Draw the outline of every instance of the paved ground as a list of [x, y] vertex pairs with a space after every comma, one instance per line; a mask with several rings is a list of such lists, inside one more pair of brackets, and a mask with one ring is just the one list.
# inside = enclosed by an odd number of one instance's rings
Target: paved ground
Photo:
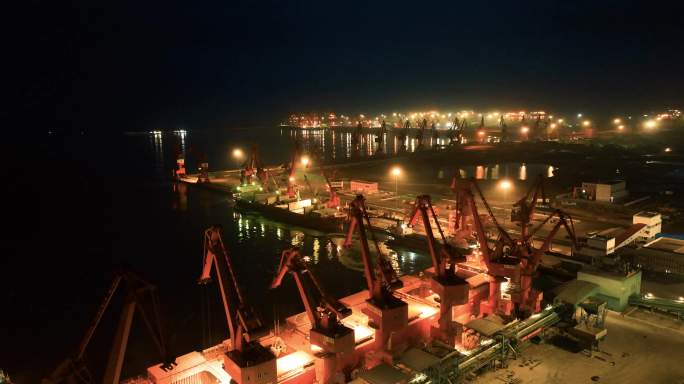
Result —
[[[673, 330], [661, 328], [611, 312], [607, 319], [608, 336], [600, 345], [601, 352], [596, 353], [594, 358], [581, 353], [574, 354], [548, 344], [531, 345], [523, 351], [521, 358], [510, 361], [509, 368], [483, 374], [473, 382], [478, 384], [507, 383], [506, 379], [515, 378], [522, 381], [507, 381], [527, 384], [602, 383], [615, 383], [684, 384], [684, 334]], [[597, 381], [591, 380], [596, 376]], [[521, 367], [525, 362], [529, 363]]]

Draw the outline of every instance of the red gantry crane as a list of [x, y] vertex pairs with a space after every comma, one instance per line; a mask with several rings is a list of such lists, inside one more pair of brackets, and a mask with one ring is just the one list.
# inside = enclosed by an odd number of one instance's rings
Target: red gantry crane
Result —
[[[452, 309], [454, 305], [461, 305], [467, 303], [469, 287], [467, 282], [456, 275], [457, 264], [466, 260], [455, 248], [448, 244], [436, 215], [429, 195], [421, 195], [416, 198], [414, 207], [410, 216], [409, 225], [413, 226], [420, 217], [423, 224], [435, 274], [431, 280], [431, 288], [440, 298], [440, 310], [439, 327], [442, 338], [453, 343], [454, 336]], [[434, 238], [430, 216], [435, 221], [442, 242], [440, 243]]]
[[232, 348], [224, 357], [224, 368], [234, 381], [240, 384], [246, 384], [250, 383], [263, 384], [276, 382], [277, 373], [275, 356], [270, 350], [259, 343], [259, 338], [269, 334], [268, 330], [256, 312], [248, 303], [239, 286], [231, 257], [224, 245], [221, 234], [221, 226], [215, 225], [205, 231], [204, 236], [204, 257], [203, 268], [199, 283], [205, 284], [211, 281], [211, 273], [214, 269], [217, 278], [227, 322]]
[[[530, 232], [529, 228], [537, 203], [539, 195], [543, 195], [543, 182], [541, 177], [522, 199], [515, 203], [511, 221], [521, 223], [521, 236], [515, 239], [499, 224], [482, 192], [473, 178], [470, 185], [475, 188], [498, 232], [498, 238], [494, 243], [494, 247], [490, 248], [487, 237], [477, 213], [477, 209], [470, 188], [464, 188], [460, 191], [467, 196], [473, 215], [484, 263], [486, 264], [489, 275], [496, 279], [490, 286], [490, 299], [484, 309], [492, 312], [497, 311], [509, 315], [513, 310], [519, 318], [539, 310], [542, 297], [541, 292], [537, 292], [532, 289], [532, 281], [543, 254], [548, 251], [552, 241], [562, 225], [568, 232], [573, 244], [577, 244], [572, 219], [561, 211], [557, 210], [546, 218], [537, 228]], [[533, 237], [553, 216], [558, 216], [559, 220], [545, 237], [540, 248], [533, 248]], [[510, 295], [510, 303], [512, 307], [506, 305], [499, 309], [498, 301], [500, 285], [504, 278], [509, 280], [507, 291]]]
[[[376, 330], [376, 341], [384, 350], [392, 333], [402, 331], [408, 325], [408, 305], [393, 295], [393, 290], [404, 286], [389, 261], [381, 252], [373, 233], [370, 229], [370, 222], [365, 205], [365, 200], [362, 195], [358, 195], [349, 205], [349, 211], [350, 223], [344, 244], [346, 248], [351, 246], [353, 234], [356, 229], [359, 235], [361, 256], [364, 266], [364, 274], [369, 292], [369, 298], [364, 312], [369, 318], [371, 324]], [[375, 264], [371, 259], [366, 231], [370, 231], [377, 253]]]
[[[156, 287], [131, 272], [124, 272], [116, 275], [97, 312], [81, 341], [75, 354], [65, 360], [51, 373], [49, 377], [42, 380], [42, 384], [92, 382], [92, 377], [85, 363], [85, 354], [88, 346], [99, 325], [101, 320], [118, 288], [124, 284], [126, 291], [126, 296], [124, 306], [110, 353], [102, 382], [106, 384], [119, 384], [126, 350], [134, 315], [137, 308], [160, 354], [163, 362], [159, 367], [165, 371], [171, 371], [175, 365], [175, 361], [169, 353], [161, 325], [161, 318], [159, 310]], [[151, 304], [151, 308], [146, 308], [146, 297]]]
[[330, 196], [329, 200], [325, 203], [326, 207], [332, 209], [339, 209], [341, 202], [339, 195], [337, 195], [336, 191], [333, 187], [327, 174], [327, 173], [323, 172], [323, 174], [325, 178], [327, 186]]
[[318, 362], [323, 366], [321, 370], [317, 370], [317, 381], [323, 383], [328, 383], [333, 381], [336, 370], [336, 359], [337, 355], [350, 353], [354, 351], [355, 345], [354, 331], [340, 323], [341, 319], [351, 315], [352, 311], [347, 307], [331, 296], [325, 291], [320, 281], [304, 261], [298, 249], [294, 248], [283, 251], [278, 272], [271, 285], [271, 290], [280, 286], [286, 274], [290, 273], [294, 278], [311, 325], [309, 339], [312, 351], [319, 360]]

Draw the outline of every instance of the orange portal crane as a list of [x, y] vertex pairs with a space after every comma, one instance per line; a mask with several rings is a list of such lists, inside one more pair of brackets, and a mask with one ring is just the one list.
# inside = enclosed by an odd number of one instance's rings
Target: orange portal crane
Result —
[[[519, 285], [520, 294], [512, 296], [516, 311], [525, 314], [535, 313], [540, 311], [541, 292], [535, 292], [532, 287], [533, 278], [541, 261], [542, 255], [550, 249], [551, 242], [559, 230], [562, 225], [565, 228], [574, 246], [578, 244], [573, 223], [572, 218], [564, 213], [560, 210], [555, 210], [552, 214], [547, 217], [538, 227], [528, 234], [528, 237], [523, 239], [517, 252], [520, 256], [520, 273], [519, 281], [513, 283]], [[544, 225], [551, 220], [554, 216], [558, 216], [558, 221], [549, 233], [544, 239], [541, 246], [535, 250], [532, 245], [532, 239], [536, 232]]]
[[260, 384], [275, 382], [277, 374], [276, 365], [276, 359], [273, 353], [259, 343], [259, 338], [267, 335], [269, 331], [256, 312], [247, 302], [238, 284], [231, 257], [224, 245], [221, 234], [221, 226], [215, 225], [206, 230], [204, 234], [204, 253], [203, 268], [199, 283], [205, 284], [211, 281], [211, 271], [215, 271], [219, 283], [219, 287], [233, 349], [224, 356], [224, 368], [232, 378], [239, 384], [255, 383]]
[[329, 200], [325, 203], [327, 208], [336, 209], [340, 207], [341, 202], [340, 198], [337, 194], [330, 181], [329, 178], [325, 172], [323, 172], [330, 195], [330, 196]]
[[529, 228], [533, 219], [538, 202], [538, 200], [541, 196], [542, 201], [546, 201], [544, 190], [544, 179], [542, 175], [539, 175], [537, 180], [520, 200], [514, 203], [511, 213], [511, 222], [517, 223], [521, 228], [521, 238], [527, 238], [529, 234]]
[[[531, 313], [539, 311], [542, 297], [541, 292], [537, 292], [532, 289], [532, 281], [543, 254], [548, 251], [551, 243], [561, 226], [565, 227], [574, 245], [577, 245], [573, 222], [571, 218], [560, 210], [556, 210], [543, 221], [537, 228], [530, 232], [529, 228], [539, 196], [543, 196], [543, 178], [541, 177], [522, 199], [515, 203], [511, 221], [521, 223], [521, 234], [520, 238], [515, 239], [499, 224], [482, 192], [474, 179], [470, 181], [481, 199], [499, 234], [498, 238], [495, 242], [493, 249], [489, 247], [487, 238], [480, 221], [476, 219], [476, 226], [481, 251], [490, 276], [497, 279], [494, 283], [501, 282], [506, 278], [509, 285], [507, 291], [510, 295], [511, 308], [498, 309], [506, 315], [513, 311], [519, 317], [523, 317]], [[540, 248], [534, 248], [532, 240], [534, 235], [555, 215], [560, 219], [544, 239]], [[499, 284], [490, 284], [490, 299], [487, 310], [494, 311], [498, 308]], [[474, 200], [470, 198], [473, 212], [477, 212]]]
[[327, 294], [319, 280], [303, 260], [299, 250], [294, 248], [283, 251], [278, 272], [271, 285], [271, 289], [275, 289], [281, 285], [283, 279], [288, 272], [293, 275], [308, 317], [311, 323], [310, 340], [313, 352], [334, 353], [348, 353], [354, 350], [354, 335], [353, 330], [343, 325], [338, 321], [352, 314], [351, 310], [334, 298]]
[[[452, 325], [453, 319], [452, 310], [454, 305], [461, 305], [468, 302], [469, 285], [466, 281], [456, 275], [457, 263], [465, 261], [465, 257], [448, 244], [436, 215], [429, 195], [421, 195], [416, 198], [414, 207], [410, 217], [409, 225], [414, 225], [420, 216], [423, 224], [435, 274], [431, 281], [431, 289], [440, 297], [440, 310], [439, 327], [442, 338], [453, 342], [453, 330]], [[435, 239], [430, 221], [431, 215], [436, 225], [442, 241], [441, 244]]]
[[[369, 298], [364, 313], [368, 315], [371, 325], [376, 328], [376, 341], [384, 348], [392, 332], [399, 332], [408, 325], [408, 304], [392, 295], [394, 290], [403, 286], [391, 264], [381, 252], [378, 244], [373, 233], [370, 229], [370, 222], [365, 205], [365, 200], [362, 195], [358, 195], [349, 205], [349, 226], [344, 245], [347, 249], [351, 244], [353, 235], [356, 229], [359, 235], [361, 256], [364, 266], [364, 274], [369, 292]], [[375, 264], [371, 260], [370, 252], [366, 231], [370, 232], [377, 254]]]
[[[295, 185], [296, 187], [295, 170], [298, 163], [302, 162], [303, 152], [300, 141], [296, 141], [294, 150], [291, 159], [289, 166], [287, 168], [288, 177], [287, 186], [287, 195], [291, 198], [295, 196]], [[308, 160], [305, 164], [301, 164], [305, 167], [309, 167]]]
[[259, 181], [264, 189], [269, 190], [269, 176], [267, 170], [264, 168], [260, 157], [258, 145], [253, 145], [247, 159], [243, 165], [240, 174], [242, 185], [249, 184], [253, 181], [254, 175]]
[[[130, 272], [116, 274], [110, 287], [100, 305], [96, 314], [82, 339], [76, 352], [73, 356], [66, 359], [46, 378], [42, 379], [42, 384], [92, 382], [92, 377], [85, 363], [84, 357], [88, 346], [99, 325], [101, 320], [118, 288], [123, 284], [127, 290], [124, 306], [109, 357], [102, 382], [106, 384], [119, 384], [126, 350], [134, 315], [137, 308], [143, 319], [162, 358], [163, 363], [159, 367], [165, 371], [171, 371], [176, 363], [169, 353], [161, 326], [161, 320], [155, 286], [151, 284]], [[146, 310], [143, 304], [146, 296], [150, 299], [152, 308]]]

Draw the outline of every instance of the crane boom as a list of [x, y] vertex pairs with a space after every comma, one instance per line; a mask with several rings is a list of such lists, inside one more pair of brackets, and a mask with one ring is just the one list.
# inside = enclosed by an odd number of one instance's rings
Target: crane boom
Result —
[[[414, 225], [420, 215], [423, 224], [430, 254], [435, 272], [438, 276], [444, 277], [449, 272], [454, 275], [456, 262], [465, 261], [465, 258], [449, 245], [447, 241], [435, 212], [429, 195], [421, 195], [416, 197], [415, 203], [410, 218], [410, 224]], [[430, 216], [432, 217], [437, 227], [441, 240], [441, 244], [435, 239], [430, 221]], [[451, 267], [447, 272], [447, 262]]]
[[392, 294], [392, 290], [402, 286], [401, 280], [399, 280], [394, 270], [389, 262], [380, 251], [379, 246], [372, 231], [370, 233], [378, 255], [374, 265], [371, 260], [367, 236], [367, 232], [366, 223], [370, 229], [370, 221], [366, 210], [364, 196], [358, 195], [350, 204], [349, 210], [350, 216], [350, 222], [344, 245], [350, 247], [354, 231], [357, 230], [359, 235], [361, 246], [361, 254], [364, 265], [364, 274], [368, 288], [372, 298], [381, 301], [389, 298]]
[[332, 297], [326, 292], [313, 272], [302, 259], [301, 253], [298, 249], [294, 248], [283, 251], [278, 274], [274, 279], [271, 285], [271, 290], [280, 286], [284, 277], [287, 273], [291, 273], [295, 280], [303, 303], [313, 328], [331, 328], [339, 324], [338, 320], [351, 315], [351, 310], [337, 300]]
[[224, 309], [231, 339], [235, 350], [242, 351], [245, 346], [245, 342], [250, 342], [268, 333], [268, 331], [255, 311], [247, 302], [239, 286], [230, 254], [225, 247], [221, 235], [221, 226], [215, 225], [205, 231], [204, 242], [204, 260], [202, 273], [199, 282], [204, 283], [211, 281], [211, 271], [215, 269], [219, 282], [219, 286]]
[[[155, 286], [130, 272], [123, 272], [116, 274], [110, 286], [82, 340], [74, 356], [66, 359], [46, 378], [42, 380], [42, 384], [69, 383], [83, 380], [90, 377], [84, 359], [85, 352], [97, 328], [113, 297], [123, 282], [126, 288], [126, 296], [124, 306], [110, 352], [102, 381], [105, 384], [112, 384], [119, 383], [129, 336], [135, 314], [137, 308], [162, 358], [160, 368], [166, 371], [172, 370], [175, 365], [175, 361], [169, 353], [161, 326], [161, 317], [159, 312]], [[151, 298], [152, 313], [148, 314], [143, 303], [144, 296]]]

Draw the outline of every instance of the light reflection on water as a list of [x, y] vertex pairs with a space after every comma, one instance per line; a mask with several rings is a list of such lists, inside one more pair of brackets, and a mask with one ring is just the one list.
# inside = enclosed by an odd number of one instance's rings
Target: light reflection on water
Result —
[[545, 164], [508, 163], [501, 164], [493, 164], [466, 166], [461, 166], [459, 170], [462, 178], [473, 177], [479, 180], [495, 180], [503, 178], [514, 178], [520, 180], [527, 180], [541, 174], [547, 177], [554, 177], [555, 167]]
[[[288, 247], [299, 247], [303, 254], [310, 257], [312, 264], [320, 266], [322, 260], [336, 260], [344, 268], [363, 273], [363, 266], [360, 254], [360, 243], [355, 239], [351, 249], [342, 248], [344, 234], [329, 234], [301, 228], [296, 228], [249, 214], [242, 214], [236, 213], [237, 219], [237, 239], [239, 243], [252, 244], [260, 241], [282, 243], [281, 251]], [[430, 260], [427, 256], [408, 251], [392, 249], [380, 241], [380, 251], [388, 257], [393, 268], [400, 274], [415, 274], [430, 266]], [[371, 257], [375, 257], [377, 253], [371, 243]], [[328, 262], [323, 268], [333, 267]]]

